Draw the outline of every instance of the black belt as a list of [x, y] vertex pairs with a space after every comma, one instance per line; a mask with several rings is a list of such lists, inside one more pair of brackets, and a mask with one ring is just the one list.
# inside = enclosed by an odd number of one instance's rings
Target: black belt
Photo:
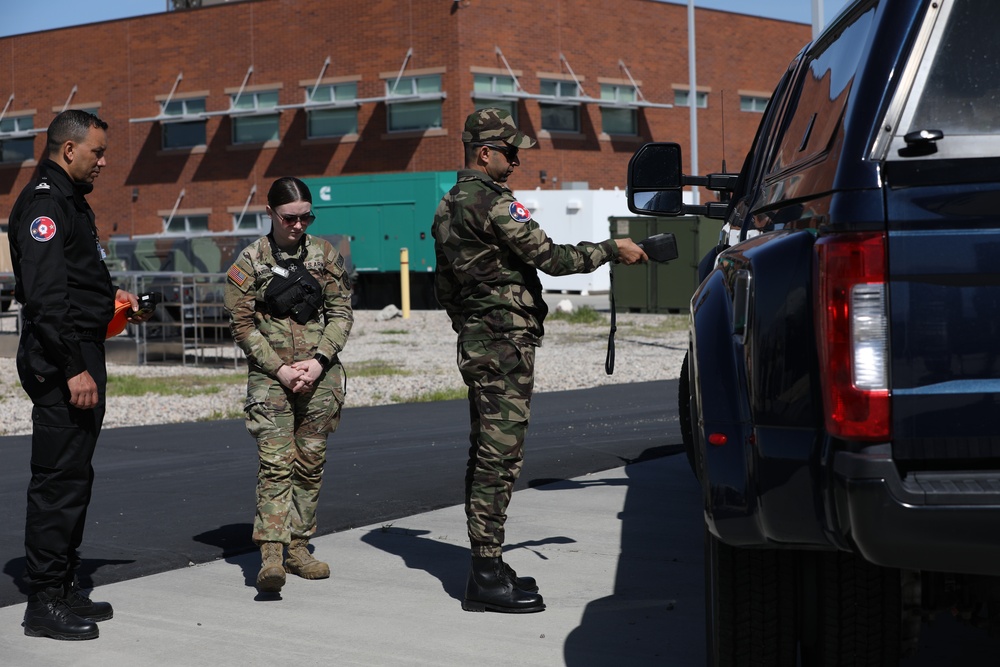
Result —
[[[94, 341], [104, 341], [107, 336], [107, 329], [106, 328], [74, 328], [74, 333], [76, 333], [79, 340]], [[33, 328], [36, 326], [29, 320], [25, 319], [24, 324], [25, 330]]]
[[91, 328], [93, 329], [76, 328], [74, 330], [80, 340], [91, 341], [102, 341], [106, 339], [107, 329], [105, 328]]

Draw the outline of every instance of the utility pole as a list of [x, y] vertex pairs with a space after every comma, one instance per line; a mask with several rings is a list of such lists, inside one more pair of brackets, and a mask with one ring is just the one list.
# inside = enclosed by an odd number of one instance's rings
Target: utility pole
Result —
[[824, 17], [823, 0], [812, 0], [812, 37], [814, 41], [817, 38], [824, 28]]
[[[696, 53], [694, 0], [688, 0], [689, 65], [689, 85], [688, 98], [690, 117], [691, 171], [691, 175], [699, 175], [698, 156], [697, 103], [698, 97], [696, 75]], [[698, 186], [692, 186], [692, 203], [696, 205], [700, 204], [700, 192]]]

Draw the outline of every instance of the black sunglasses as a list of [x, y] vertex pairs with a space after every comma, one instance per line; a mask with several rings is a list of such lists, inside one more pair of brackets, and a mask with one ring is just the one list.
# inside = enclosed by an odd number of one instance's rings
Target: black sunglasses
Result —
[[477, 143], [474, 145], [488, 147], [501, 153], [510, 161], [518, 160], [518, 148], [514, 146], [504, 145], [498, 145], [482, 142], [484, 143]]
[[284, 215], [276, 211], [272, 212], [284, 223], [291, 226], [297, 223], [301, 223], [305, 226], [307, 226], [313, 222], [317, 217], [311, 212], [299, 215]]

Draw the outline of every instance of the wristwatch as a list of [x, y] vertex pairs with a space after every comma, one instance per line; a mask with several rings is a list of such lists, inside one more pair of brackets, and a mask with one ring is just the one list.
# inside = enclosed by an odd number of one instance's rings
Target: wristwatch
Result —
[[316, 353], [313, 358], [320, 363], [321, 367], [325, 370], [329, 368], [331, 361], [330, 359], [321, 353]]

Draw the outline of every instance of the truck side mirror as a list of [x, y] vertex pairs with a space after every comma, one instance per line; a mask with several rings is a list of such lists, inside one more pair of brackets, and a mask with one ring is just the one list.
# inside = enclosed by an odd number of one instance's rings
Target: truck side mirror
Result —
[[682, 187], [682, 158], [680, 145], [674, 143], [649, 143], [642, 146], [631, 158], [628, 167], [628, 180], [630, 187], [639, 190], [653, 190], [676, 189]]
[[682, 184], [682, 156], [680, 146], [675, 143], [648, 143], [641, 147], [630, 159], [628, 167], [628, 179], [627, 198], [629, 210], [637, 214], [674, 216], [681, 215], [683, 211]]

